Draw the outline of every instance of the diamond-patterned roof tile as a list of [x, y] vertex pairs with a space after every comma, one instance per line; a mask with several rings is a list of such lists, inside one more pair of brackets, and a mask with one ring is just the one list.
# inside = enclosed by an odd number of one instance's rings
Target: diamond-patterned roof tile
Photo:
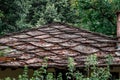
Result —
[[120, 64], [120, 57], [115, 54], [118, 50], [115, 49], [117, 40], [111, 37], [110, 37], [96, 33], [91, 32], [89, 31], [74, 27], [73, 26], [61, 23], [52, 23], [38, 28], [26, 30], [21, 32], [10, 34], [0, 37], [0, 51], [4, 53], [1, 54], [3, 54], [1, 58], [0, 56], [0, 66], [13, 67], [23, 67], [26, 65], [28, 65], [28, 67], [40, 67], [44, 61], [44, 58], [47, 58], [48, 62], [48, 67], [67, 67], [68, 61], [67, 63], [68, 57], [72, 57], [75, 61], [75, 65], [81, 67], [79, 66], [84, 66], [87, 56], [88, 56], [95, 53], [98, 58], [98, 64], [103, 65], [101, 64], [106, 64], [106, 59], [107, 55], [112, 55], [113, 57], [113, 65], [116, 64]]

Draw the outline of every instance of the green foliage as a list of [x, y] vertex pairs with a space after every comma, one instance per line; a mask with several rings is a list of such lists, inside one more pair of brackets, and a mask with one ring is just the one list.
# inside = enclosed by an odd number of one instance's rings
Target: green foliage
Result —
[[4, 54], [4, 51], [0, 51], [0, 57], [4, 56], [5, 52]]
[[57, 8], [55, 8], [55, 4], [54, 4], [50, 2], [49, 2], [46, 4], [45, 11], [44, 10], [42, 14], [41, 12], [41, 16], [37, 22], [37, 26], [39, 26], [47, 23], [51, 23], [57, 21], [59, 21], [59, 14], [57, 12]]
[[16, 30], [15, 21], [17, 20], [17, 16], [19, 16], [14, 12], [17, 12], [18, 11], [16, 7], [16, 4], [12, 3], [15, 1], [13, 0], [9, 0], [11, 1], [5, 0], [0, 0], [0, 34], [4, 34], [4, 33], [8, 32], [12, 31], [11, 32], [15, 30]]
[[9, 32], [18, 31], [23, 29], [30, 28], [34, 26], [38, 27], [41, 25], [54, 22], [61, 22], [70, 23], [74, 25], [81, 26], [92, 31], [103, 33], [109, 35], [115, 36], [116, 32], [116, 16], [115, 12], [119, 10], [120, 10], [120, 0], [9, 0], [11, 1], [5, 0], [0, 0], [0, 34], [4, 34]]
[[62, 77], [62, 73], [59, 73], [57, 77], [57, 80], [63, 80]]
[[0, 18], [3, 18], [4, 16], [3, 12], [0, 10]]
[[0, 33], [2, 34], [10, 32], [17, 31], [35, 26], [39, 27], [41, 25], [54, 22], [61, 22], [72, 23], [76, 23], [79, 18], [80, 17], [76, 15], [76, 10], [70, 7], [70, 5], [71, 5], [69, 0], [10, 0], [12, 1], [5, 0], [1, 0], [0, 3]]
[[[87, 66], [86, 68], [90, 67], [89, 68], [90, 72], [88, 71], [86, 72], [90, 75], [84, 75], [75, 68], [74, 59], [69, 57], [68, 60], [68, 72], [66, 74], [66, 79], [69, 80], [108, 80], [111, 75], [110, 74], [109, 67], [97, 67], [97, 62], [96, 64], [97, 58], [95, 55], [91, 55], [85, 60], [88, 60], [86, 64]], [[46, 67], [47, 62], [46, 64], [47, 61], [45, 57], [45, 64], [43, 64], [43, 65], [39, 70], [35, 70], [32, 78], [29, 79], [28, 73], [28, 69], [27, 66], [25, 66], [24, 71], [22, 75], [19, 75], [18, 80], [63, 80], [62, 73], [60, 73], [55, 77], [54, 73], [48, 72], [46, 71], [47, 65]], [[3, 80], [14, 80], [16, 79], [12, 79], [8, 77]], [[110, 57], [111, 59], [111, 56], [107, 56]]]
[[45, 13], [46, 16], [45, 17], [46, 21], [47, 19], [49, 24], [50, 23], [54, 21], [55, 18], [56, 20], [58, 16], [57, 11], [56, 7], [55, 9], [55, 4], [49, 3], [47, 3]]
[[112, 55], [108, 55], [107, 58], [108, 65], [112, 64], [113, 60], [113, 59]]
[[[44, 60], [41, 68], [37, 70], [35, 70], [32, 78], [30, 79], [33, 80], [44, 80], [45, 78], [46, 73], [47, 75], [46, 67], [47, 69], [47, 58], [44, 58]], [[49, 73], [49, 75], [48, 78], [50, 75]]]
[[32, 7], [30, 11], [29, 17], [30, 16], [32, 16], [27, 18], [29, 18], [28, 20], [34, 25], [39, 25], [37, 26], [42, 25], [47, 23], [58, 22], [63, 22], [76, 23], [74, 22], [77, 21], [72, 19], [76, 19], [79, 17], [73, 12], [76, 10], [71, 9], [69, 0], [59, 0], [61, 1], [57, 0], [44, 0], [46, 1], [40, 0], [36, 0], [38, 1], [33, 0]]
[[83, 25], [83, 27], [87, 27], [86, 28], [91, 30], [92, 31], [93, 31], [106, 34], [109, 35], [114, 35], [115, 37], [116, 33], [116, 13], [119, 9], [120, 11], [120, 0], [74, 0], [77, 1], [77, 5], [76, 6], [79, 12], [79, 16], [81, 17], [80, 22], [81, 20], [81, 25]]
[[73, 76], [77, 79], [75, 80], [80, 80], [84, 79], [84, 76], [82, 74], [82, 72], [81, 74], [78, 70], [74, 75], [76, 76]]
[[0, 50], [0, 57], [2, 57], [6, 55], [10, 52], [11, 49], [8, 47], [4, 48], [6, 49]]
[[16, 14], [19, 16], [16, 21], [16, 25], [18, 28], [18, 30], [24, 29], [32, 26], [31, 24], [26, 22], [26, 18], [28, 13], [29, 13], [29, 9], [32, 7], [31, 2], [31, 0], [15, 0], [14, 2], [17, 6], [19, 10], [20, 9], [21, 10], [16, 12]]
[[94, 55], [89, 55], [91, 56], [87, 57], [86, 65], [90, 66], [91, 65], [97, 65], [97, 57], [94, 53]]
[[[108, 67], [103, 68], [101, 67], [97, 67], [97, 63], [98, 65], [97, 60], [97, 56], [95, 55], [89, 55], [91, 56], [87, 57], [86, 67], [89, 73], [89, 71], [93, 71], [89, 74], [88, 72], [88, 76], [90, 76], [90, 79], [95, 80], [108, 80], [110, 76], [110, 72], [109, 65], [111, 64], [107, 63], [106, 62], [107, 66]], [[112, 56], [108, 56], [106, 59], [108, 62], [110, 60], [111, 62], [110, 58], [112, 58]]]
[[69, 80], [70, 79], [75, 80], [73, 79], [80, 80], [108, 80], [108, 79], [110, 76], [109, 67], [101, 68], [103, 67], [97, 67], [97, 59], [96, 55], [91, 55], [88, 57], [87, 57], [86, 61], [87, 59], [86, 66], [87, 74], [88, 74], [86, 78], [85, 76], [87, 75], [81, 75], [83, 74], [78, 71], [74, 71], [77, 69], [73, 68], [74, 64], [73, 66], [74, 62], [75, 61], [71, 58], [70, 57], [68, 63], [71, 63], [67, 65], [69, 65], [69, 70], [68, 68], [69, 72], [67, 74], [67, 79]]
[[12, 78], [9, 77], [5, 78], [5, 80], [12, 80], [10, 79]]
[[94, 67], [93, 70], [95, 70], [91, 73], [91, 77], [89, 77], [93, 80], [108, 80], [110, 76], [110, 73], [107, 68], [100, 68]]
[[21, 80], [28, 80], [28, 67], [26, 65], [24, 68], [24, 71], [22, 75], [21, 76], [20, 74], [18, 79]]
[[73, 73], [73, 72], [75, 68], [75, 66], [74, 59], [70, 57], [68, 59], [68, 70]]
[[53, 74], [54, 73], [48, 73], [47, 77], [46, 75], [46, 80], [55, 80]]
[[72, 79], [74, 76], [75, 67], [74, 60], [73, 58], [69, 57], [68, 60], [68, 71], [70, 71], [66, 73], [67, 79], [68, 80]]

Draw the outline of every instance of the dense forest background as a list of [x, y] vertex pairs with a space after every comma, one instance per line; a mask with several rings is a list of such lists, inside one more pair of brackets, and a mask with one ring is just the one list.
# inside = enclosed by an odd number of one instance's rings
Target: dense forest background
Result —
[[1, 35], [12, 32], [15, 32], [28, 28], [38, 27], [45, 24], [55, 22], [62, 22], [78, 26], [79, 27], [85, 28], [92, 31], [102, 33], [107, 35], [114, 36], [116, 35], [116, 12], [120, 10], [120, 0], [0, 0], [0, 33]]

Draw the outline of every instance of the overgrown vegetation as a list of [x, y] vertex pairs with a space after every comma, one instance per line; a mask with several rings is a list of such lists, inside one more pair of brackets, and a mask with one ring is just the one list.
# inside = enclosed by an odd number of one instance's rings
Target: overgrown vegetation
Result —
[[[45, 60], [43, 65], [39, 70], [35, 70], [33, 75], [30, 79], [28, 75], [28, 70], [27, 66], [25, 66], [24, 71], [22, 75], [19, 75], [18, 79], [16, 80], [64, 80], [64, 79], [67, 80], [107, 80], [111, 77], [109, 65], [110, 64], [112, 59], [111, 56], [108, 56], [107, 62], [108, 60], [108, 65], [105, 67], [98, 67], [97, 60], [97, 59], [96, 55], [92, 55], [88, 57], [87, 58], [86, 66], [85, 68], [87, 75], [83, 75], [80, 71], [75, 68], [75, 63], [73, 59], [74, 58], [69, 57], [68, 60], [68, 72], [64, 73], [66, 74], [66, 78], [63, 79], [63, 75], [62, 77], [63, 74], [61, 72], [57, 75], [54, 75], [54, 73], [47, 72], [46, 67], [47, 69], [47, 61]], [[8, 77], [8, 78], [3, 79], [5, 80], [15, 80], [17, 79], [12, 79]]]
[[0, 57], [2, 57], [8, 54], [11, 50], [11, 48], [7, 47], [4, 48], [6, 49], [0, 50]]
[[81, 17], [80, 22], [81, 20], [81, 24], [84, 26], [82, 27], [85, 27], [91, 30], [92, 31], [93, 31], [106, 34], [109, 35], [114, 35], [115, 37], [116, 33], [116, 12], [119, 11], [120, 11], [120, 0], [73, 0], [77, 2], [76, 5], [77, 3], [77, 9], [79, 10], [79, 14]]
[[74, 10], [71, 9], [69, 0], [9, 0], [11, 1], [5, 0], [0, 0], [0, 33], [3, 34], [9, 32], [17, 31], [32, 27], [37, 26], [37, 27], [44, 24], [55, 22], [60, 22], [75, 23], [76, 21], [76, 19], [80, 18], [75, 14]]
[[63, 22], [68, 23], [74, 25], [81, 26], [92, 31], [103, 33], [109, 35], [115, 36], [116, 24], [116, 16], [115, 12], [120, 10], [120, 0], [0, 0], [0, 34], [4, 34], [10, 32], [22, 30], [24, 29], [33, 27], [37, 27], [44, 24], [55, 22]]

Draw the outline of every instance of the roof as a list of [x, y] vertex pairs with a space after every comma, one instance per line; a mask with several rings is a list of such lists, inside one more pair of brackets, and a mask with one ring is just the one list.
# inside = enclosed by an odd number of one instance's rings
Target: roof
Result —
[[113, 60], [113, 65], [120, 65], [120, 57], [115, 54], [115, 53], [117, 50], [115, 48], [116, 44], [116, 40], [114, 38], [103, 35], [78, 28], [74, 27], [73, 26], [61, 23], [53, 23], [51, 24], [45, 25], [38, 28], [29, 29], [24, 31], [19, 32], [5, 35], [5, 36], [0, 37], [0, 48], [1, 52], [0, 53], [4, 52], [4, 53], [3, 57], [0, 57], [0, 67], [23, 67], [26, 65], [28, 65], [28, 67], [39, 67], [43, 64], [44, 58], [47, 58], [48, 60], [48, 67], [66, 67], [68, 62], [68, 57], [72, 57], [75, 61], [76, 66], [80, 67], [84, 65], [86, 61], [86, 57], [92, 54], [96, 54], [97, 58], [98, 56], [98, 61], [99, 65], [103, 65], [106, 64], [106, 59], [107, 55], [111, 55], [114, 57]]

